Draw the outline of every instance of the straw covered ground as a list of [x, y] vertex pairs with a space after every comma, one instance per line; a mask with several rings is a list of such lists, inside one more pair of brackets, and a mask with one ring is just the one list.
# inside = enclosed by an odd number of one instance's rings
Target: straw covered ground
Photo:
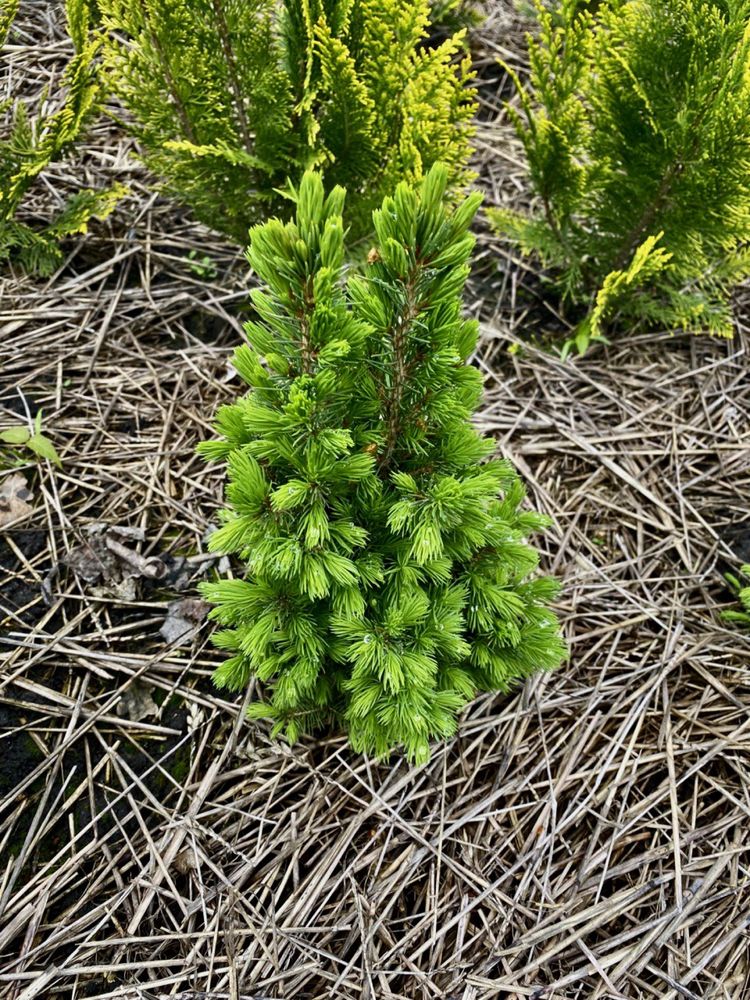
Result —
[[[43, 409], [45, 429], [62, 457], [62, 469], [35, 461], [0, 476], [6, 510], [12, 502], [20, 519], [0, 535], [0, 996], [5, 1000], [112, 998], [123, 1000], [489, 1000], [496, 997], [742, 1000], [750, 995], [750, 646], [748, 635], [721, 622], [718, 611], [733, 601], [721, 574], [750, 558], [750, 294], [739, 294], [734, 341], [641, 334], [566, 364], [525, 340], [527, 329], [561, 324], [534, 273], [482, 229], [468, 305], [483, 317], [483, 337], [476, 361], [486, 374], [486, 402], [479, 420], [526, 478], [531, 502], [555, 519], [541, 543], [545, 568], [565, 581], [559, 608], [572, 649], [569, 664], [507, 696], [482, 697], [465, 714], [460, 735], [420, 768], [363, 760], [334, 733], [289, 748], [243, 718], [243, 705], [212, 690], [210, 673], [217, 660], [193, 585], [218, 565], [204, 546], [221, 494], [221, 477], [193, 454], [218, 403], [239, 391], [227, 358], [238, 338], [249, 279], [243, 257], [153, 191], [122, 135], [107, 121], [94, 126], [80, 150], [41, 179], [28, 211], [45, 215], [74, 185], [126, 179], [131, 193], [110, 220], [74, 243], [62, 269], [48, 281], [6, 273], [0, 286], [0, 427]], [[507, 82], [494, 57], [521, 59], [520, 20], [499, 3], [473, 39], [483, 86], [478, 165], [489, 202], [517, 199], [523, 169], [499, 102]], [[2, 69], [14, 92], [33, 96], [58, 73], [67, 53], [57, 6], [28, 2]]]

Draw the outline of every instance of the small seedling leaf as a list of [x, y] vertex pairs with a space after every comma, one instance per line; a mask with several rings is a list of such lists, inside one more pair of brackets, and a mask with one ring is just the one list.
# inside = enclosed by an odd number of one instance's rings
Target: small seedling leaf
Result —
[[48, 459], [59, 467], [63, 465], [51, 441], [43, 435], [37, 432], [26, 441], [26, 446], [40, 457]]
[[14, 445], [24, 445], [29, 442], [31, 435], [28, 429], [22, 426], [16, 426], [0, 431], [0, 441], [7, 444]]

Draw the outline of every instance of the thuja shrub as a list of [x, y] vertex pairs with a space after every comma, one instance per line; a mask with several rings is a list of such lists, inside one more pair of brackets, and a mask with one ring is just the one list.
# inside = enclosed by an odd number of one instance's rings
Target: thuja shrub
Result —
[[[4, 137], [0, 141], [0, 261], [13, 260], [28, 270], [48, 275], [63, 259], [60, 241], [71, 234], [85, 232], [92, 217], [104, 219], [126, 191], [119, 183], [106, 190], [81, 189], [71, 196], [57, 216], [39, 224], [32, 224], [23, 218], [24, 202], [40, 175], [77, 141], [99, 106], [101, 89], [96, 60], [99, 43], [91, 29], [89, 7], [83, 0], [68, 0], [65, 5], [68, 31], [76, 50], [54, 91], [44, 93], [37, 106], [30, 109], [26, 101], [12, 99], [0, 104], [0, 130]], [[18, 11], [18, 0], [0, 0], [0, 46], [5, 45]]]
[[732, 336], [730, 292], [750, 271], [750, 2], [744, 0], [615, 0], [585, 11], [578, 0], [564, 0], [550, 11], [538, 2], [539, 34], [529, 40], [530, 76], [525, 86], [516, 77], [521, 109], [511, 111], [526, 154], [539, 209], [527, 215], [504, 210], [489, 212], [495, 227], [549, 267], [560, 292], [583, 316], [573, 339], [580, 350], [610, 330], [626, 329], [634, 323]]
[[470, 123], [475, 103], [469, 84], [472, 74], [459, 31], [436, 47], [424, 46], [429, 30], [430, 0], [147, 0], [99, 0], [106, 29], [109, 81], [131, 114], [145, 160], [172, 192], [190, 206], [198, 218], [245, 245], [250, 225], [270, 215], [291, 213], [287, 178], [295, 185], [306, 167], [322, 167], [328, 187], [343, 183], [350, 192], [347, 222], [354, 235], [369, 231], [372, 211], [401, 178], [416, 179], [438, 159], [449, 164], [451, 183], [460, 187], [469, 179]]
[[208, 458], [227, 461], [229, 481], [223, 523], [211, 537], [211, 550], [237, 554], [245, 565], [244, 577], [206, 584], [202, 594], [213, 603], [217, 645], [232, 654], [214, 674], [219, 687], [243, 691], [253, 676], [262, 681], [266, 699], [251, 708], [252, 717], [267, 717], [293, 742], [301, 732], [332, 723], [346, 729], [353, 748], [381, 755], [401, 746], [413, 761], [427, 760], [429, 740], [454, 733], [457, 713], [480, 691], [508, 690], [515, 680], [558, 664], [564, 653], [557, 621], [547, 605], [558, 589], [550, 578], [531, 577], [539, 558], [525, 538], [548, 522], [522, 506], [525, 491], [509, 462], [490, 458], [495, 446], [470, 423], [482, 392], [480, 372], [466, 363], [478, 336], [476, 324], [461, 317], [461, 297], [474, 240], [467, 231], [479, 203], [473, 195], [453, 211], [445, 207], [449, 170], [436, 164], [418, 189], [403, 182], [373, 215], [377, 239], [364, 273], [344, 277], [343, 190], [335, 187], [326, 197], [320, 177], [308, 171], [300, 185], [295, 222], [271, 221], [252, 230], [248, 260], [265, 287], [251, 294], [259, 318], [246, 326], [248, 342], [237, 349], [233, 364], [250, 391], [218, 412], [219, 439], [201, 445]]

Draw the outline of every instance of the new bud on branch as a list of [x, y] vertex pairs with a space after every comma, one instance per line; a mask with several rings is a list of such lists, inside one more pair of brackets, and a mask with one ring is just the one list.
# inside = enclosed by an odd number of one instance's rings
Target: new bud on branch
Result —
[[200, 446], [207, 458], [228, 462], [227, 508], [210, 544], [214, 550], [237, 554], [245, 564], [245, 577], [204, 584], [203, 595], [215, 605], [216, 644], [232, 653], [214, 675], [219, 686], [242, 691], [253, 676], [262, 681], [267, 700], [251, 708], [252, 716], [272, 718], [289, 739], [322, 725], [344, 726], [355, 749], [382, 755], [400, 746], [414, 762], [429, 758], [429, 740], [454, 734], [458, 712], [481, 690], [507, 690], [515, 680], [557, 665], [565, 654], [556, 618], [547, 605], [558, 589], [551, 579], [531, 576], [539, 557], [525, 539], [547, 519], [520, 507], [525, 491], [509, 463], [491, 458], [495, 443], [479, 434], [470, 421], [482, 392], [480, 372], [466, 363], [476, 341], [477, 325], [461, 316], [461, 299], [474, 240], [468, 231], [480, 199], [473, 195], [453, 210], [446, 207], [447, 169], [436, 164], [418, 189], [402, 182], [373, 217], [378, 244], [361, 273], [344, 280], [343, 190], [335, 187], [326, 197], [320, 177], [309, 171], [300, 183], [294, 222], [271, 221], [252, 229], [249, 260], [265, 287], [251, 294], [258, 319], [246, 325], [249, 343], [238, 348], [233, 362], [250, 391], [217, 414], [218, 439]]

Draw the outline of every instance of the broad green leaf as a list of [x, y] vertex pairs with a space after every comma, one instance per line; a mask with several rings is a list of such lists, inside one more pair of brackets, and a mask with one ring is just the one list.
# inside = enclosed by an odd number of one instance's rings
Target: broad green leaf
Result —
[[29, 438], [25, 445], [40, 457], [48, 459], [61, 468], [62, 463], [52, 443], [48, 438], [41, 434], [36, 433]]
[[28, 429], [22, 426], [18, 426], [9, 428], [0, 432], [0, 441], [7, 444], [14, 445], [24, 445], [28, 443], [31, 435]]

